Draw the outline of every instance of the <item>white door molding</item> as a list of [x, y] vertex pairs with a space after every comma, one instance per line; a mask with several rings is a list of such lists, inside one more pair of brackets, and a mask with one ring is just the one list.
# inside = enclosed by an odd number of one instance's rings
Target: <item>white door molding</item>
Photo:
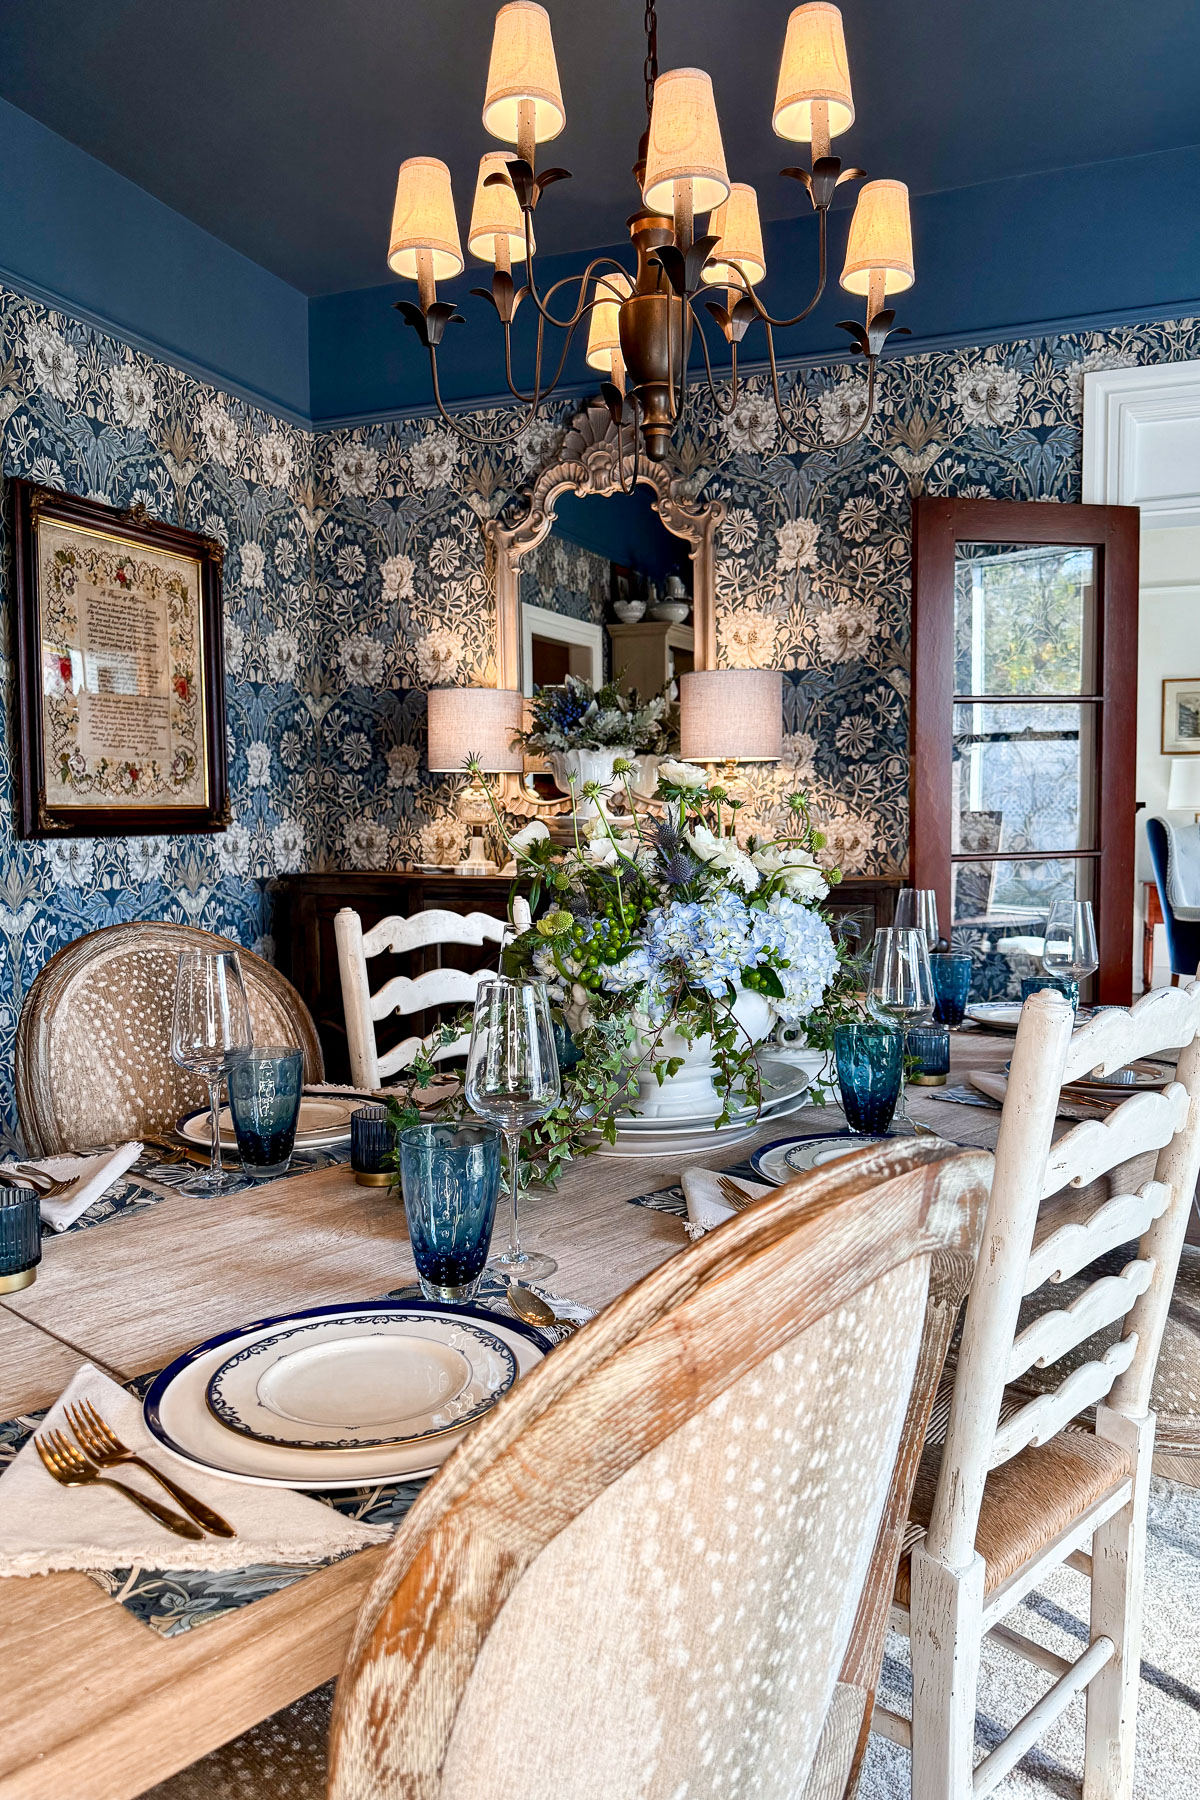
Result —
[[1088, 372], [1084, 377], [1082, 495], [1084, 503], [1137, 505], [1142, 511], [1144, 528], [1200, 525], [1200, 360]]
[[605, 633], [602, 625], [585, 621], [526, 602], [521, 605], [522, 646], [521, 651], [522, 690], [527, 696], [533, 693], [532, 666], [532, 641], [534, 636], [584, 649], [590, 657], [590, 667], [584, 678], [597, 688], [603, 682], [604, 644]]

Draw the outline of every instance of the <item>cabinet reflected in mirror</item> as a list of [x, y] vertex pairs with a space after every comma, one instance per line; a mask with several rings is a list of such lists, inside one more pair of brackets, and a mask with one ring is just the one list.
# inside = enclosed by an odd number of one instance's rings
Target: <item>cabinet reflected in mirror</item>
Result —
[[583, 495], [567, 492], [556, 496], [552, 529], [519, 563], [522, 690], [561, 685], [569, 674], [598, 685], [611, 679], [647, 698], [694, 666], [691, 563], [688, 544], [667, 530], [654, 507], [654, 490], [641, 484], [631, 494]]

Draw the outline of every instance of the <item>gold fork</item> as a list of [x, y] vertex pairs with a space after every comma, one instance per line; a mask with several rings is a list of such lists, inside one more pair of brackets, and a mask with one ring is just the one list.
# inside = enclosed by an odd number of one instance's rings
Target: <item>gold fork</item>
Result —
[[64, 1487], [105, 1485], [115, 1488], [143, 1511], [178, 1536], [195, 1541], [204, 1538], [199, 1527], [164, 1505], [109, 1477], [101, 1476], [97, 1468], [58, 1430], [50, 1430], [34, 1436], [35, 1446], [48, 1473]]
[[738, 1212], [744, 1211], [754, 1203], [755, 1197], [748, 1195], [730, 1178], [721, 1174], [718, 1178], [718, 1184], [723, 1198]]
[[18, 1163], [13, 1166], [15, 1172], [33, 1185], [42, 1197], [54, 1198], [66, 1192], [76, 1184], [77, 1176], [67, 1180], [53, 1177], [45, 1170], [28, 1163]]
[[98, 1413], [90, 1401], [85, 1400], [75, 1407], [66, 1407], [67, 1419], [84, 1452], [101, 1469], [130, 1463], [152, 1476], [179, 1504], [196, 1523], [217, 1537], [231, 1538], [237, 1536], [234, 1528], [217, 1512], [190, 1494], [143, 1457], [129, 1450]]

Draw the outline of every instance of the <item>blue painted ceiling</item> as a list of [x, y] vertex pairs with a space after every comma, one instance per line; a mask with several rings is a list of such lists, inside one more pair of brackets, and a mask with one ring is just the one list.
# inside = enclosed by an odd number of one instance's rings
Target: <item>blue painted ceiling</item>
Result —
[[[396, 167], [408, 154], [433, 153], [450, 162], [462, 215], [485, 138], [479, 118], [495, 0], [199, 0], [165, 6], [158, 0], [42, 0], [0, 8], [0, 95], [308, 296], [372, 286], [387, 278], [383, 255]], [[1200, 9], [1195, 0], [1003, 0], [842, 0], [859, 121], [835, 147], [873, 174], [902, 177], [918, 195], [1200, 143]], [[619, 242], [636, 198], [628, 171], [643, 121], [641, 0], [549, 0], [569, 121], [565, 133], [542, 153], [574, 170], [574, 182], [549, 194], [538, 224], [543, 248], [558, 253]], [[698, 64], [712, 72], [732, 175], [758, 184], [766, 218], [786, 218], [808, 206], [799, 188], [776, 178], [793, 149], [773, 137], [769, 116], [788, 0], [659, 0], [661, 65]]]

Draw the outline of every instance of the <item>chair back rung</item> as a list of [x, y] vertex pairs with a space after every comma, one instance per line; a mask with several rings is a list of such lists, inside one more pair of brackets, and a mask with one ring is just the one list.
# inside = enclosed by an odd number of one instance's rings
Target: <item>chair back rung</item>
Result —
[[1149, 1225], [1163, 1215], [1172, 1196], [1169, 1184], [1153, 1179], [1143, 1184], [1135, 1193], [1120, 1193], [1102, 1204], [1086, 1218], [1070, 1220], [1048, 1234], [1041, 1243], [1036, 1242], [1026, 1268], [1023, 1292], [1027, 1296], [1047, 1282], [1058, 1285], [1114, 1248], [1140, 1238]]
[[405, 1015], [447, 1004], [469, 1004], [474, 1002], [479, 982], [486, 977], [487, 971], [473, 973], [452, 969], [434, 969], [415, 977], [394, 976], [370, 999], [370, 1016], [375, 1023], [394, 1013]]
[[1058, 1361], [1065, 1353], [1129, 1312], [1136, 1298], [1148, 1289], [1155, 1267], [1153, 1260], [1134, 1259], [1118, 1274], [1102, 1278], [1090, 1284], [1071, 1305], [1044, 1313], [1017, 1336], [1013, 1343], [1006, 1378], [1010, 1383], [1034, 1367], [1046, 1367]]
[[400, 954], [441, 944], [482, 945], [487, 942], [500, 942], [508, 928], [504, 920], [479, 912], [461, 915], [445, 909], [431, 908], [409, 917], [390, 916], [380, 921], [362, 936], [363, 955], [369, 959], [385, 951]]
[[992, 1445], [989, 1467], [993, 1469], [1008, 1461], [1025, 1447], [1045, 1444], [1078, 1414], [1106, 1397], [1115, 1381], [1132, 1363], [1138, 1341], [1135, 1334], [1115, 1342], [1102, 1358], [1089, 1360], [1071, 1372], [1057, 1388], [1029, 1402], [998, 1427]]
[[[392, 1075], [408, 1067], [412, 1062], [422, 1044], [422, 1038], [412, 1036], [378, 1056], [378, 1068], [381, 1079]], [[463, 1034], [447, 1045], [433, 1052], [430, 1060], [436, 1063], [465, 1054], [470, 1042], [469, 1035]]]
[[1095, 1014], [1088, 1023], [1074, 1031], [1066, 1058], [1063, 1081], [1074, 1081], [1092, 1071], [1111, 1073], [1137, 1059], [1160, 1056], [1167, 1047], [1178, 1047], [1190, 1043], [1195, 1033], [1195, 1000], [1189, 988], [1159, 988], [1142, 997], [1132, 1009], [1107, 1008]]
[[1123, 1162], [1166, 1146], [1187, 1121], [1188, 1095], [1181, 1083], [1172, 1083], [1161, 1092], [1142, 1092], [1124, 1101], [1102, 1120], [1086, 1120], [1065, 1134], [1050, 1148], [1042, 1192], [1045, 1199], [1067, 1185], [1083, 1187]]

